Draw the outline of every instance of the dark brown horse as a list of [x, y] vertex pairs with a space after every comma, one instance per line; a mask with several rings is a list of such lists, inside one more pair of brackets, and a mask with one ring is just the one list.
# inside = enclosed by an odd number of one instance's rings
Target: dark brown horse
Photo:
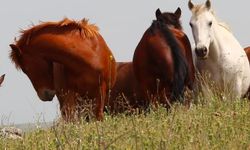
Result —
[[0, 79], [0, 87], [1, 85], [2, 84], [4, 80], [5, 74], [1, 76]]
[[194, 80], [194, 67], [193, 63], [190, 43], [186, 35], [181, 29], [181, 25], [179, 19], [182, 11], [178, 8], [175, 13], [171, 13], [171, 15], [168, 13], [163, 13], [157, 8], [156, 15], [157, 20], [154, 20], [150, 27], [147, 29], [138, 45], [137, 46], [134, 54], [133, 63], [135, 75], [140, 85], [140, 87], [143, 92], [147, 105], [150, 103], [160, 103], [168, 107], [170, 106], [173, 101], [182, 100], [185, 86], [187, 86], [192, 89], [192, 87]]
[[187, 85], [191, 91], [192, 89], [193, 91], [193, 84], [195, 80], [195, 68], [193, 62], [192, 54], [192, 50], [190, 42], [187, 36], [182, 30], [183, 30], [182, 27], [180, 20], [180, 19], [182, 12], [180, 8], [178, 7], [174, 13], [170, 12], [166, 12], [162, 13], [159, 11], [156, 12], [156, 15], [157, 19], [163, 22], [168, 25], [169, 29], [171, 30], [177, 41], [180, 45], [182, 49], [182, 52], [186, 59], [188, 64], [188, 72], [189, 70], [187, 81], [186, 79], [185, 85]]
[[114, 85], [116, 73], [116, 66], [114, 58], [110, 50], [102, 37], [98, 32], [98, 28], [94, 25], [88, 23], [88, 21], [84, 19], [78, 22], [67, 19], [65, 19], [59, 22], [47, 22], [33, 27], [27, 30], [23, 31], [21, 38], [14, 44], [10, 45], [12, 49], [10, 57], [15, 64], [17, 68], [21, 68], [24, 73], [29, 77], [40, 99], [44, 101], [51, 101], [56, 93], [59, 101], [61, 113], [64, 119], [67, 120], [77, 119], [82, 108], [84, 110], [84, 103], [82, 99], [79, 100], [79, 97], [85, 96], [87, 100], [92, 99], [93, 101], [93, 111], [98, 121], [103, 119], [103, 111], [105, 102], [108, 98], [107, 94], [109, 89]]

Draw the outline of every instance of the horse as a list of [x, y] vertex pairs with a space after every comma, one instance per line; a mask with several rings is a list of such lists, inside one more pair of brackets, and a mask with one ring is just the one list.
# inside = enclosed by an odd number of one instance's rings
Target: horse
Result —
[[[249, 64], [250, 62], [250, 46], [246, 47], [245, 46], [244, 51], [245, 51], [248, 58]], [[247, 93], [245, 96], [250, 100], [250, 86]]]
[[[117, 62], [117, 75], [116, 82], [114, 86], [111, 91], [111, 95], [110, 102], [108, 105], [110, 107], [110, 111], [113, 112], [120, 112], [133, 110], [137, 108], [140, 108], [144, 105], [142, 93], [140, 90], [138, 82], [136, 79], [134, 74], [132, 62]], [[171, 29], [175, 34], [182, 42], [180, 42], [185, 50], [186, 50], [184, 54], [186, 57], [188, 61], [190, 76], [188, 83], [189, 81], [190, 88], [192, 87], [191, 86], [194, 81], [194, 71], [195, 73], [194, 66], [192, 60], [192, 53], [188, 38], [187, 37], [184, 33], [180, 32], [175, 32], [177, 28], [178, 29], [182, 30], [182, 27], [179, 19], [181, 15], [181, 10], [182, 9], [178, 8], [177, 9], [174, 13], [166, 12], [165, 14], [165, 18], [166, 22]]]
[[246, 47], [244, 49], [248, 58], [248, 59], [250, 63], [250, 46]]
[[114, 84], [116, 75], [116, 67], [115, 60], [111, 51], [98, 31], [98, 27], [89, 23], [87, 19], [76, 21], [65, 18], [61, 21], [57, 22], [45, 22], [22, 31], [22, 34], [19, 40], [15, 41], [15, 44], [10, 44], [11, 50], [10, 57], [17, 69], [21, 69], [28, 77], [37, 93], [38, 97], [43, 101], [51, 101], [55, 95], [58, 97], [61, 113], [64, 120], [69, 121], [79, 119], [80, 115], [80, 111], [84, 108], [83, 100], [78, 97], [87, 97], [86, 100], [93, 100], [93, 112], [97, 120], [102, 120], [104, 115], [103, 116], [104, 105], [109, 97], [108, 93]]
[[185, 85], [187, 85], [190, 90], [193, 90], [193, 85], [195, 81], [195, 69], [193, 59], [193, 55], [191, 45], [188, 37], [184, 32], [180, 20], [182, 12], [180, 8], [178, 7], [173, 14], [173, 12], [165, 12], [161, 14], [159, 9], [158, 13], [159, 14], [155, 16], [162, 16], [157, 18], [160, 20], [167, 24], [169, 28], [174, 35], [176, 37], [177, 41], [183, 50], [182, 52], [186, 59], [188, 64], [188, 77], [185, 83]]
[[106, 105], [110, 107], [110, 111], [112, 114], [121, 113], [126, 111], [129, 112], [133, 111], [132, 112], [136, 109], [141, 107], [143, 102], [143, 98], [141, 94], [139, 89], [139, 85], [134, 74], [133, 66], [132, 62], [117, 62], [116, 65], [117, 73], [115, 85], [113, 87], [111, 91], [111, 94], [109, 102], [109, 103]]
[[194, 38], [195, 44], [196, 65], [198, 70], [201, 74], [205, 74], [209, 76], [213, 80], [215, 85], [220, 89], [225, 90], [227, 87], [231, 92], [232, 96], [241, 97], [246, 93], [249, 87], [250, 83], [250, 69], [248, 60], [247, 56], [242, 47], [232, 33], [229, 28], [226, 24], [218, 21], [213, 10], [212, 9], [210, 0], [208, 0], [203, 4], [195, 5], [189, 0], [188, 6], [192, 14], [190, 21], [190, 25], [192, 29], [192, 33]]
[[136, 48], [134, 53], [133, 60], [133, 64], [135, 76], [138, 81], [145, 100], [145, 105], [147, 108], [150, 103], [156, 105], [159, 103], [163, 105], [167, 108], [171, 107], [171, 104], [177, 100], [182, 102], [185, 85], [191, 88], [194, 80], [194, 67], [192, 57], [191, 45], [186, 35], [182, 30], [181, 25], [179, 19], [181, 15], [181, 10], [178, 8], [175, 12], [170, 15], [167, 13], [162, 13], [159, 8], [156, 11], [156, 20], [153, 21], [150, 27], [146, 30]]
[[0, 87], [3, 82], [5, 77], [5, 74], [3, 74], [0, 78]]

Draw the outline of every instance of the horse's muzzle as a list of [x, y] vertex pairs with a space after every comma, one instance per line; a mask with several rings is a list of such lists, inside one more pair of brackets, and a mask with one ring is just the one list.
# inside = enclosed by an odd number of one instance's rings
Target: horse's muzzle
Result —
[[55, 91], [46, 89], [44, 90], [43, 90], [37, 93], [39, 97], [42, 101], [52, 101], [55, 95]]
[[208, 51], [209, 50], [205, 47], [200, 47], [202, 48], [195, 48], [195, 52], [197, 56], [198, 57], [202, 58], [206, 58]]

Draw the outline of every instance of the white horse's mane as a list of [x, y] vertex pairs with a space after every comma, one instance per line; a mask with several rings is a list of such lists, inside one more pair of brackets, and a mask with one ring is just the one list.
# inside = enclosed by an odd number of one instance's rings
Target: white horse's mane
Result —
[[220, 26], [223, 27], [230, 32], [232, 32], [232, 31], [230, 27], [227, 23], [221, 21], [216, 15], [215, 11], [214, 10], [210, 10], [212, 15], [214, 16]]

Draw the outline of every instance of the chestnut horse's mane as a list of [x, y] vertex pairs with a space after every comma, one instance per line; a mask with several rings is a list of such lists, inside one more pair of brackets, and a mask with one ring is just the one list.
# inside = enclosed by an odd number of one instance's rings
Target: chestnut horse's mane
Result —
[[18, 42], [24, 41], [27, 45], [31, 39], [32, 34], [34, 34], [45, 29], [50, 28], [60, 29], [77, 30], [81, 33], [81, 35], [86, 37], [89, 38], [94, 36], [98, 34], [98, 27], [93, 24], [89, 24], [87, 19], [85, 19], [85, 18], [80, 21], [71, 20], [67, 18], [65, 18], [61, 21], [57, 22], [42, 22], [41, 24], [37, 25], [34, 26], [29, 29], [25, 30], [21, 30], [22, 35], [21, 36], [20, 40], [16, 43], [20, 44], [22, 44]]
[[[28, 45], [33, 35], [37, 33], [47, 29], [59, 30], [66, 31], [64, 30], [70, 31], [74, 30], [80, 33], [80, 35], [85, 37], [90, 38], [95, 36], [98, 35], [98, 30], [99, 30], [97, 26], [93, 24], [89, 24], [88, 20], [86, 19], [85, 18], [80, 21], [71, 20], [67, 18], [64, 18], [64, 19], [58, 22], [42, 22], [42, 23], [38, 25], [34, 25], [34, 26], [26, 30], [22, 30], [20, 31], [21, 33], [20, 39], [18, 40], [15, 39], [15, 44], [17, 48], [21, 48], [19, 47], [23, 45]], [[17, 50], [13, 50], [13, 47], [11, 47], [12, 49], [10, 56], [11, 60], [16, 64], [16, 68], [19, 69], [21, 64], [20, 63], [20, 51]]]

